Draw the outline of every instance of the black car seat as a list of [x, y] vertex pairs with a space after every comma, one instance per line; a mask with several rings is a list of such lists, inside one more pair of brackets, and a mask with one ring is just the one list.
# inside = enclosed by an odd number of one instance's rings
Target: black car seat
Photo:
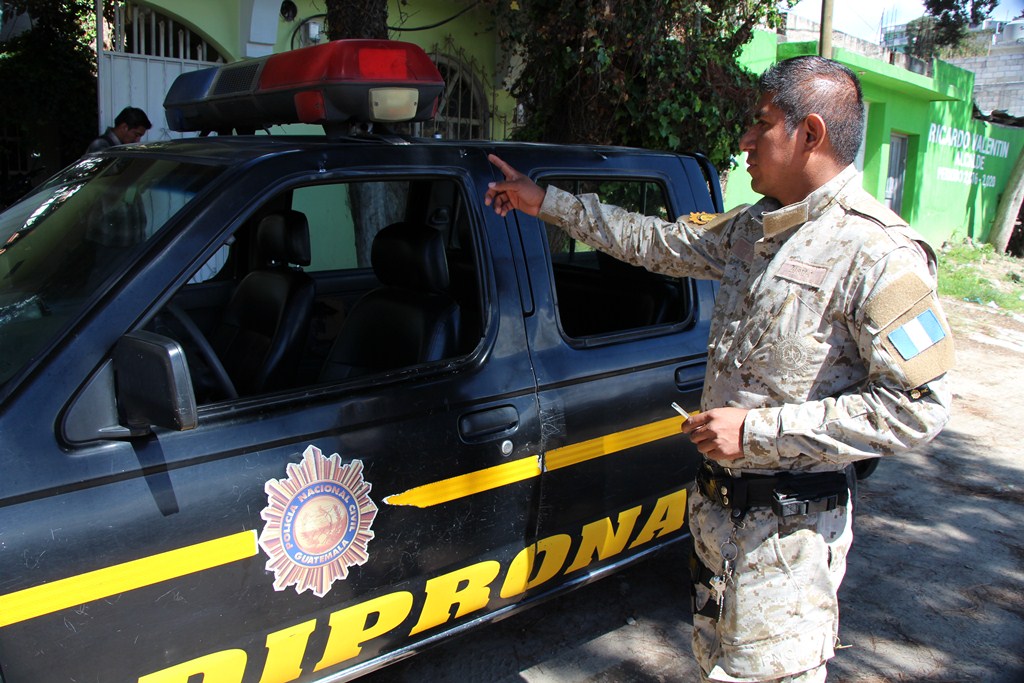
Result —
[[449, 276], [442, 234], [437, 230], [418, 224], [402, 222], [387, 226], [375, 236], [371, 250], [371, 264], [380, 286], [366, 293], [351, 308], [333, 344], [320, 376], [321, 381], [329, 381], [437, 360], [454, 355], [458, 348], [460, 328], [460, 306], [448, 292]]
[[307, 220], [302, 212], [286, 210], [268, 215], [261, 219], [256, 228], [255, 245], [257, 267], [244, 277], [233, 293], [220, 324], [211, 337], [211, 342], [240, 395], [248, 395], [285, 387], [294, 372], [308, 333], [315, 296], [315, 282], [310, 276], [290, 264], [307, 267], [310, 263], [310, 244]]

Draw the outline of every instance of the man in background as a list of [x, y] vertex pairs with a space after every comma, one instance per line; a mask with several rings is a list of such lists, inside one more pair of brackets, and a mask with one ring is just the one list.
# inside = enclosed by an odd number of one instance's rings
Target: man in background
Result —
[[152, 126], [150, 121], [144, 111], [139, 108], [128, 106], [123, 109], [115, 119], [113, 127], [108, 127], [104, 133], [93, 140], [86, 149], [86, 154], [96, 152], [114, 146], [138, 142]]

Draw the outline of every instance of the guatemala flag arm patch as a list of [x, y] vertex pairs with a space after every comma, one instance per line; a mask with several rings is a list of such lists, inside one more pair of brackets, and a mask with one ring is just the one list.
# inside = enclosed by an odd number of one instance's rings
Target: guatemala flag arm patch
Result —
[[946, 334], [936, 314], [929, 308], [889, 334], [888, 339], [905, 361], [915, 357], [945, 338]]

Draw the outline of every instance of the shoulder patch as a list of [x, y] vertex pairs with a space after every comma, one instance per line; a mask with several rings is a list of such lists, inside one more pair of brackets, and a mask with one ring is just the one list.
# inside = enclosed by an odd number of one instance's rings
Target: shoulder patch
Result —
[[900, 355], [906, 361], [911, 360], [941, 341], [947, 336], [934, 310], [929, 308], [890, 332], [887, 337]]
[[955, 356], [952, 335], [934, 297], [926, 297], [880, 332], [876, 340], [889, 354], [892, 364], [900, 370], [906, 379], [906, 389], [917, 388], [941, 376], [954, 366]]
[[886, 287], [865, 305], [865, 314], [878, 345], [886, 352], [892, 365], [902, 373], [907, 383], [906, 389], [916, 388], [940, 376], [954, 365], [954, 351], [951, 333], [931, 287], [915, 273], [906, 273]]
[[866, 303], [864, 312], [869, 323], [877, 330], [887, 327], [895, 320], [931, 293], [933, 289], [920, 277], [914, 273], [905, 273]]
[[907, 222], [896, 213], [865, 192], [859, 196], [845, 197], [839, 199], [839, 203], [847, 209], [871, 219], [884, 227], [901, 226], [908, 226]]

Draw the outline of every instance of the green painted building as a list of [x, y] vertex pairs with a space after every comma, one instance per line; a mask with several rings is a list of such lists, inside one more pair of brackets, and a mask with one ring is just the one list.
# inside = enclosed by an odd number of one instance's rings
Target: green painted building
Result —
[[[972, 98], [974, 74], [936, 59], [931, 77], [838, 48], [833, 57], [859, 74], [867, 107], [867, 123], [864, 143], [856, 165], [862, 170], [864, 188], [904, 217], [935, 246], [967, 237], [985, 242], [992, 227], [997, 205], [1017, 158], [1024, 152], [1024, 129], [974, 119]], [[760, 73], [776, 60], [817, 53], [815, 42], [778, 43], [774, 34], [760, 32], [744, 52], [743, 61], [752, 71]], [[737, 167], [727, 175], [726, 207], [756, 200], [740, 154]]]

